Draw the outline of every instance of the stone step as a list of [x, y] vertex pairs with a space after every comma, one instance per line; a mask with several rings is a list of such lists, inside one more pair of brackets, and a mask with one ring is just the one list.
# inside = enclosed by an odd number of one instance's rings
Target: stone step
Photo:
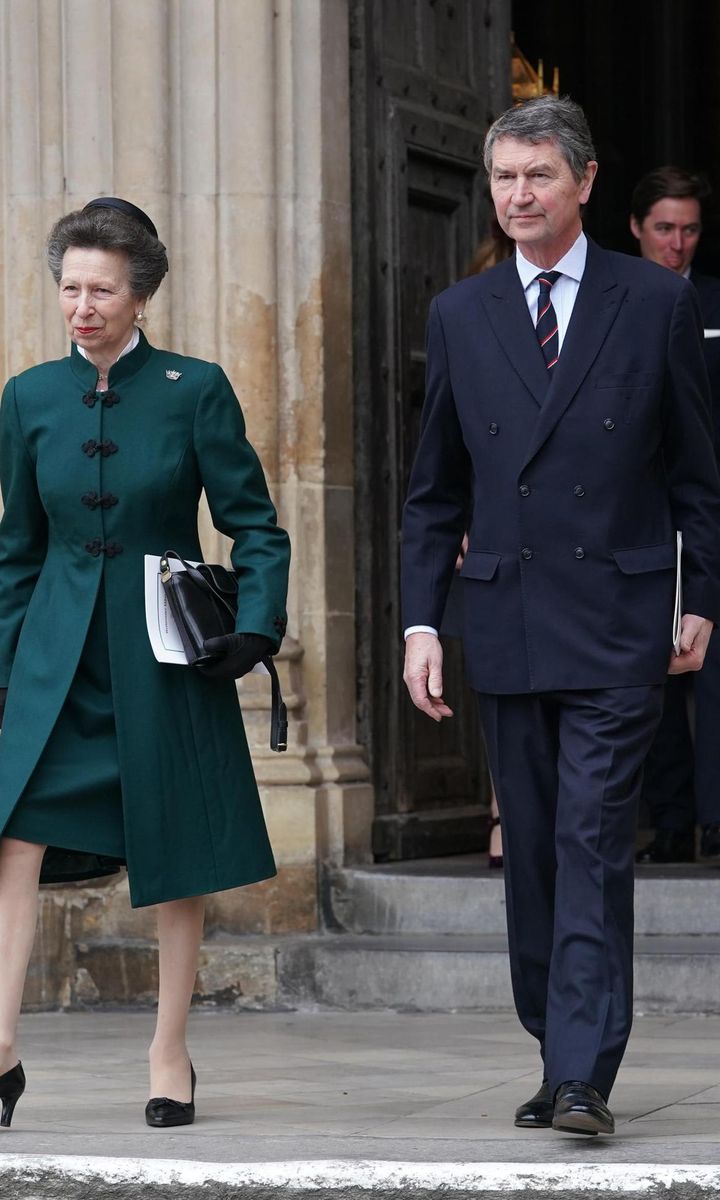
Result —
[[[284, 1006], [278, 985], [278, 946], [304, 941], [302, 937], [276, 938], [249, 936], [220, 935], [206, 940], [201, 948], [194, 1000], [197, 1006], [254, 1010], [272, 1009]], [[158, 977], [158, 957], [156, 941], [140, 938], [97, 938], [78, 942], [75, 947], [77, 970], [66, 1007], [77, 1009], [107, 1006], [153, 1007], [157, 999]]]
[[564, 1162], [443, 1162], [364, 1160], [304, 1160], [224, 1163], [162, 1158], [119, 1158], [6, 1154], [0, 1162], [0, 1184], [4, 1194], [16, 1200], [116, 1200], [144, 1200], [148, 1197], [191, 1200], [206, 1200], [221, 1196], [228, 1200], [358, 1200], [374, 1195], [389, 1200], [485, 1200], [561, 1200], [601, 1200], [611, 1197], [627, 1200], [646, 1200], [660, 1194], [680, 1200], [716, 1199], [720, 1188], [720, 1171], [717, 1166], [652, 1163], [581, 1163], [575, 1156]]
[[[339, 870], [331, 877], [328, 898], [330, 923], [339, 929], [358, 934], [505, 934], [505, 903], [502, 873], [485, 869], [479, 855], [449, 859]], [[711, 935], [720, 931], [720, 870], [711, 868], [639, 868], [636, 881], [636, 932], [641, 935]]]
[[[457, 1010], [483, 1011], [512, 1008], [509, 969], [505, 939], [496, 935], [400, 935], [381, 937], [343, 935], [308, 941], [289, 952], [279, 951], [280, 989], [285, 1002], [354, 1009]], [[720, 936], [708, 936], [642, 937], [636, 938], [635, 978], [635, 1009], [639, 1012], [720, 1012]]]
[[[330, 934], [279, 938], [219, 936], [203, 944], [196, 997], [198, 1005], [247, 1009], [322, 1007], [345, 1009], [391, 1009], [411, 1011], [493, 1011], [513, 1008], [505, 937], [491, 934], [476, 935], [402, 934], [382, 936]], [[715, 1013], [720, 1012], [720, 935], [641, 936], [636, 939], [635, 1008], [639, 1013], [680, 1012]], [[157, 965], [154, 945], [141, 940], [95, 940], [77, 945], [80, 985], [71, 997], [70, 1007], [81, 1007], [152, 1004], [157, 989]]]

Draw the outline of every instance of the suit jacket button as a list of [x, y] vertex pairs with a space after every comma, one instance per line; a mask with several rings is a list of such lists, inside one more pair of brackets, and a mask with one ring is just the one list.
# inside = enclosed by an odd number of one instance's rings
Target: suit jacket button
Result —
[[603, 420], [604, 428], [608, 431], [612, 431], [615, 427], [615, 423], [613, 419], [608, 417]]
[[577, 547], [574, 552], [576, 559], [583, 559], [585, 556], [585, 550], [581, 547]]
[[489, 425], [489, 432], [492, 436], [498, 434], [499, 430], [498, 424], [492, 421]]
[[530, 487], [526, 484], [522, 484], [519, 488], [519, 492], [522, 497], [526, 497], [530, 495], [531, 491]]
[[521, 550], [521, 556], [523, 560], [529, 561], [533, 556], [533, 551], [528, 547], [526, 547]]
[[576, 497], [583, 497], [585, 494], [585, 488], [581, 485], [576, 485], [573, 490]]

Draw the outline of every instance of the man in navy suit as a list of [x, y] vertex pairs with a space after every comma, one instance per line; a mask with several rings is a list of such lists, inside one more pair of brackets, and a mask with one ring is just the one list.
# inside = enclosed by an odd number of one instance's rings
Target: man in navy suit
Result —
[[[649, 809], [655, 833], [652, 841], [638, 852], [635, 860], [646, 865], [695, 860], [695, 824], [701, 827], [700, 852], [703, 857], [720, 858], [720, 638], [712, 638], [701, 674], [672, 677], [666, 686], [663, 717], [645, 766], [643, 796]], [[647, 173], [636, 185], [632, 198], [630, 225], [643, 257], [689, 279], [697, 291], [704, 328], [704, 354], [710, 382], [716, 456], [720, 456], [720, 280], [698, 272], [693, 264], [702, 229], [702, 204], [710, 190], [704, 178], [670, 164]], [[690, 726], [688, 702], [691, 695], [694, 702], [694, 739]]]
[[[519, 1018], [539, 1042], [545, 1071], [539, 1092], [516, 1111], [516, 1124], [594, 1134], [614, 1131], [607, 1100], [629, 1036], [632, 1017], [633, 864], [636, 809], [643, 763], [660, 717], [665, 673], [700, 669], [720, 606], [720, 488], [710, 433], [709, 400], [696, 295], [688, 281], [651, 263], [602, 250], [583, 235], [581, 217], [598, 167], [583, 110], [567, 98], [541, 97], [504, 113], [486, 135], [485, 158], [499, 224], [516, 242], [516, 256], [483, 274], [460, 281], [432, 301], [428, 322], [426, 396], [420, 439], [403, 517], [402, 582], [406, 651], [405, 680], [415, 705], [437, 721], [453, 715], [442, 694], [442, 650], [436, 634], [470, 510], [469, 547], [463, 564], [465, 661], [471, 684], [478, 693], [490, 764], [502, 815], [512, 982]], [[672, 649], [677, 529], [683, 532], [684, 611], [680, 654]]]

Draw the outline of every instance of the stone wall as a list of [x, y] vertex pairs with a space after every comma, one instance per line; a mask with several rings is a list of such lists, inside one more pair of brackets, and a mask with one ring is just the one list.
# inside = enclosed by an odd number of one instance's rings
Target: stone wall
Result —
[[[291, 716], [289, 752], [278, 756], [268, 750], [268, 699], [266, 683], [255, 677], [242, 686], [242, 701], [279, 870], [277, 881], [212, 899], [210, 924], [235, 932], [296, 932], [317, 927], [318, 866], [368, 858], [372, 800], [364, 754], [355, 739], [355, 679], [350, 240], [347, 0], [5, 0], [0, 6], [0, 139], [2, 234], [0, 245], [0, 335], [6, 375], [67, 351], [52, 281], [43, 261], [43, 241], [54, 218], [100, 193], [126, 196], [148, 210], [168, 247], [172, 273], [148, 308], [148, 336], [156, 344], [221, 362], [236, 388], [281, 516], [294, 541], [289, 630], [280, 663]], [[39, 940], [59, 973], [47, 992], [62, 993], [63, 939], [123, 929], [150, 932], [150, 914], [130, 914], [123, 885], [52, 890], [44, 900]], [[203, 544], [208, 557], [223, 553], [221, 538], [202, 514]]]

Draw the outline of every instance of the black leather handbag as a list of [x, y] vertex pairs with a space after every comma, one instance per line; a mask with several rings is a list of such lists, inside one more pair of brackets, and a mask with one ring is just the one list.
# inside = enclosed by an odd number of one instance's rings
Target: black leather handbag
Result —
[[[168, 551], [160, 558], [160, 577], [189, 665], [196, 665], [213, 661], [213, 656], [207, 654], [203, 646], [209, 638], [235, 633], [238, 607], [238, 583], [236, 573], [218, 564], [201, 563], [196, 566], [189, 563], [174, 551]], [[287, 750], [287, 710], [282, 698], [279, 679], [272, 656], [266, 655], [260, 660], [269, 672], [272, 690], [270, 746], [272, 750], [280, 752]], [[178, 561], [184, 569], [172, 571], [169, 564], [170, 558]]]

